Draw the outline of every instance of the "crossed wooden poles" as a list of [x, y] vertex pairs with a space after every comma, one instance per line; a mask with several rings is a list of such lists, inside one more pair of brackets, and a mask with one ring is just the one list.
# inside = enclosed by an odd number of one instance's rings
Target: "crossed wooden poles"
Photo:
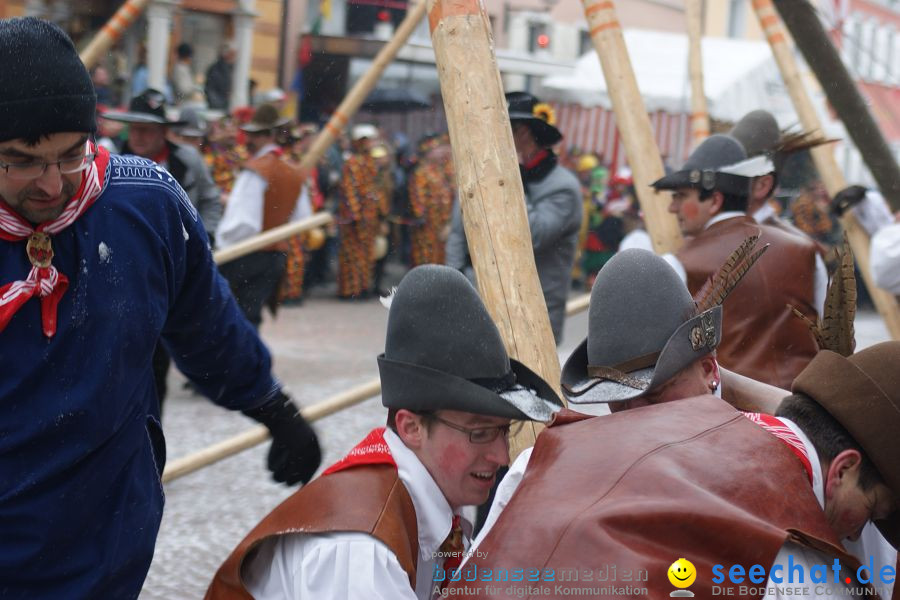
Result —
[[[534, 262], [522, 186], [488, 18], [480, 0], [420, 0], [410, 9], [391, 40], [377, 54], [368, 72], [354, 85], [301, 161], [301, 170], [313, 167], [350, 121], [365, 98], [427, 12], [447, 118], [466, 233], [482, 299], [498, 326], [511, 357], [527, 364], [549, 382], [559, 382], [559, 362]], [[656, 252], [676, 251], [682, 241], [674, 216], [667, 213], [666, 204], [649, 185], [663, 174], [663, 166], [629, 58], [613, 0], [583, 0], [591, 37], [600, 59], [616, 118], [634, 176], [635, 188]], [[753, 1], [805, 129], [820, 129], [797, 72], [770, 0]], [[167, 482], [221, 458], [263, 442], [269, 435], [265, 428], [258, 428], [168, 465], [163, 478]], [[330, 215], [318, 215], [268, 231], [238, 245], [216, 253], [216, 261], [221, 263], [330, 221]], [[309, 420], [315, 420], [380, 393], [379, 381], [373, 380], [302, 411]], [[128, 0], [83, 55], [86, 63], [139, 13], [148, 0]], [[900, 316], [895, 299], [869, 284], [879, 310], [894, 338], [900, 338]], [[843, 187], [844, 182], [829, 151], [823, 147], [813, 154], [830, 194]], [[851, 216], [844, 221], [855, 254], [868, 284], [868, 238]], [[537, 429], [529, 426], [510, 442], [512, 454], [533, 443]], [[697, 32], [694, 0], [689, 0], [690, 30]], [[569, 303], [571, 311], [587, 307], [586, 296]], [[691, 70], [693, 80], [702, 81], [696, 57]], [[705, 108], [698, 101], [693, 111], [705, 118]], [[694, 83], [694, 96], [702, 96], [702, 83]], [[698, 118], [695, 131], [704, 125]]]

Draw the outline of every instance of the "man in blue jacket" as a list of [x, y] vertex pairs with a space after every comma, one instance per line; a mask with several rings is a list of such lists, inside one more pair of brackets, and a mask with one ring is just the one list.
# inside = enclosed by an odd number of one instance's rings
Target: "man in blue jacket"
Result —
[[271, 374], [270, 355], [238, 308], [213, 263], [203, 225], [185, 192], [165, 169], [143, 158], [112, 155], [94, 143], [96, 99], [90, 78], [67, 35], [51, 23], [32, 18], [0, 20], [0, 55], [6, 66], [0, 74], [0, 359], [4, 368], [0, 383], [0, 596], [15, 598], [137, 598], [150, 563], [163, 508], [162, 471], [166, 457], [150, 363], [155, 344], [161, 338], [179, 367], [208, 396], [223, 407], [241, 411], [266, 425], [274, 436], [268, 464], [276, 480], [291, 483], [309, 480], [321, 460], [316, 436]]

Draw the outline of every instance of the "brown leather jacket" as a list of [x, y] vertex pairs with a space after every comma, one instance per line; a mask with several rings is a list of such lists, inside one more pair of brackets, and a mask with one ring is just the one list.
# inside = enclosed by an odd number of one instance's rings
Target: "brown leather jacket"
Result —
[[[286, 162], [277, 154], [270, 152], [261, 157], [255, 158], [247, 162], [246, 167], [260, 175], [267, 183], [264, 200], [262, 232], [286, 224], [289, 220], [296, 206], [303, 182], [303, 178], [300, 171]], [[288, 240], [283, 240], [263, 249], [288, 252]]]
[[412, 501], [395, 467], [384, 465], [355, 467], [320, 477], [294, 494], [277, 507], [257, 525], [237, 547], [218, 570], [206, 594], [206, 600], [252, 600], [240, 577], [241, 568], [245, 559], [260, 543], [271, 537], [299, 531], [309, 534], [344, 531], [364, 532], [371, 535], [390, 548], [409, 577], [411, 587], [415, 589], [418, 540], [416, 516]]
[[758, 248], [767, 243], [771, 245], [723, 304], [723, 336], [717, 351], [717, 358], [722, 365], [738, 373], [789, 390], [793, 380], [815, 355], [818, 349], [814, 338], [805, 323], [792, 312], [788, 305], [795, 307], [814, 322], [819, 317], [814, 306], [815, 244], [775, 227], [758, 224], [748, 215], [718, 221], [689, 241], [678, 251], [677, 256], [687, 272], [687, 281], [690, 292], [694, 295], [712, 275], [716, 273], [734, 249], [746, 238], [761, 232]]
[[[742, 564], [746, 570], [758, 563], [768, 572], [781, 546], [788, 538], [838, 558], [844, 566], [859, 567], [858, 561], [846, 554], [830, 527], [813, 493], [808, 474], [787, 445], [712, 395], [629, 410], [593, 419], [566, 410], [539, 436], [520, 486], [453, 586], [471, 589], [502, 586], [506, 591], [514, 569], [525, 569], [525, 578], [514, 586], [547, 588], [533, 597], [568, 598], [574, 596], [571, 589], [610, 586], [605, 592], [590, 597], [639, 597], [626, 588], [648, 588], [648, 598], [668, 598], [673, 588], [666, 572], [679, 557], [687, 558], [697, 569], [696, 581], [689, 588], [697, 598], [712, 598], [713, 565], [724, 565], [726, 577], [731, 564]], [[528, 569], [538, 569], [539, 582], [528, 582]], [[500, 584], [498, 569], [509, 569], [510, 579]], [[552, 582], [543, 583], [549, 568], [554, 572]]]

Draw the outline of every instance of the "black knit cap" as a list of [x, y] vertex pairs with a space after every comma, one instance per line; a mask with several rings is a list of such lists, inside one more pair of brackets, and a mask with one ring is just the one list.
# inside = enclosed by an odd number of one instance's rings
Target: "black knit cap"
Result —
[[22, 138], [34, 138], [58, 132], [96, 132], [96, 95], [89, 73], [79, 57], [69, 36], [53, 23], [31, 17], [0, 20], [0, 89], [0, 141]]

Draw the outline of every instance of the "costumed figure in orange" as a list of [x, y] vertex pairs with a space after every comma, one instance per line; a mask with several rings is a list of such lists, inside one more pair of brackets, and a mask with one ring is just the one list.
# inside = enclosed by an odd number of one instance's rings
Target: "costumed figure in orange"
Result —
[[204, 159], [210, 170], [214, 181], [221, 191], [223, 200], [227, 198], [231, 191], [238, 173], [250, 157], [245, 145], [236, 143], [237, 130], [235, 122], [229, 117], [225, 117], [212, 124], [208, 137], [208, 143], [204, 146], [203, 153]]
[[371, 279], [374, 261], [374, 242], [381, 208], [387, 205], [387, 198], [383, 198], [383, 191], [379, 185], [378, 168], [370, 152], [370, 141], [378, 135], [374, 125], [356, 125], [351, 132], [354, 152], [344, 164], [340, 190], [340, 198], [337, 217], [340, 241], [338, 255], [338, 297], [346, 299], [368, 296], [371, 285]]
[[443, 264], [445, 257], [445, 246], [455, 193], [453, 165], [442, 136], [431, 135], [424, 138], [419, 144], [418, 152], [420, 159], [412, 175], [409, 191], [411, 214], [414, 220], [411, 226], [411, 261], [413, 266], [429, 263]]
[[[279, 302], [297, 303], [302, 300], [306, 258], [306, 251], [318, 249], [324, 240], [324, 234], [320, 228], [301, 233], [288, 239], [287, 262], [285, 274], [279, 292]], [[291, 131], [290, 147], [286, 149], [288, 161], [298, 165], [304, 153], [308, 151], [317, 131], [314, 125], [307, 124], [298, 126]], [[307, 195], [313, 213], [318, 212], [324, 208], [324, 197], [318, 182], [318, 170], [315, 166], [304, 181], [301, 193]]]

